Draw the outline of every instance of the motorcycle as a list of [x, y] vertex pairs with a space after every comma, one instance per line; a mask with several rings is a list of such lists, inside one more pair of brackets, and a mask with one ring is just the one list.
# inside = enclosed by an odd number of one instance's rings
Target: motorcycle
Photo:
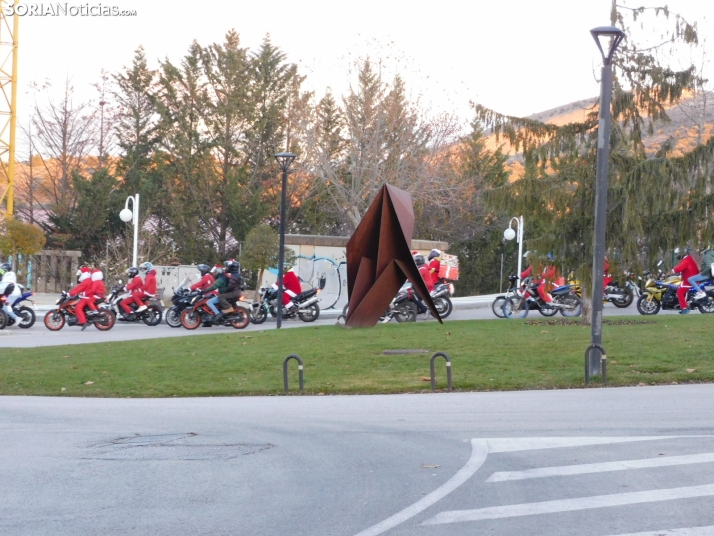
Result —
[[540, 283], [533, 283], [532, 277], [523, 279], [524, 292], [519, 296], [512, 297], [504, 302], [503, 309], [506, 318], [525, 318], [531, 309], [537, 309], [545, 316], [554, 316], [559, 310], [564, 317], [577, 317], [582, 313], [582, 304], [581, 299], [574, 291], [573, 287], [569, 284], [558, 287], [551, 291], [552, 303], [545, 303], [540, 297], [537, 290]]
[[[675, 274], [658, 279], [646, 272], [649, 276], [646, 280], [643, 292], [637, 302], [638, 312], [643, 315], [655, 315], [661, 310], [680, 310], [677, 292], [682, 283], [681, 275]], [[692, 310], [697, 309], [704, 314], [714, 313], [714, 290], [707, 290], [705, 296], [699, 299], [695, 298], [697, 291], [692, 286], [685, 296], [687, 307]], [[702, 288], [714, 284], [711, 279], [700, 284]]]
[[196, 293], [191, 293], [189, 289], [185, 287], [188, 281], [186, 277], [177, 290], [174, 290], [174, 294], [172, 298], [172, 306], [166, 312], [165, 318], [168, 325], [173, 328], [177, 328], [181, 326], [181, 321], [180, 317], [182, 312], [189, 307], [190, 307], [192, 299], [196, 296]]
[[106, 299], [105, 305], [103, 307], [112, 311], [116, 319], [122, 322], [133, 323], [142, 322], [148, 326], [156, 326], [161, 322], [163, 313], [161, 308], [153, 297], [146, 296], [142, 298], [142, 301], [148, 308], [141, 312], [137, 312], [138, 307], [133, 302], [129, 305], [135, 315], [133, 319], [127, 318], [126, 314], [120, 305], [120, 302], [131, 295], [130, 293], [125, 291], [121, 280], [119, 284], [111, 288], [110, 294]]
[[208, 305], [208, 301], [215, 297], [213, 294], [205, 295], [198, 293], [193, 296], [189, 307], [183, 310], [180, 316], [181, 325], [186, 329], [193, 330], [198, 328], [202, 324], [206, 327], [210, 327], [214, 325], [231, 326], [236, 329], [244, 329], [250, 322], [250, 311], [245, 307], [238, 305], [235, 299], [228, 300], [234, 310], [232, 313], [224, 314], [218, 321], [214, 321], [215, 315], [212, 310]]
[[[318, 319], [320, 314], [320, 309], [318, 303], [319, 299], [317, 296], [320, 290], [315, 288], [304, 291], [299, 294], [292, 300], [297, 307], [293, 308], [289, 311], [282, 307], [283, 320], [298, 317], [305, 322], [312, 322]], [[276, 307], [278, 296], [277, 289], [266, 287], [261, 287], [259, 293], [260, 297], [258, 302], [252, 303], [251, 310], [250, 321], [255, 324], [262, 324], [269, 316], [274, 318], [278, 316]]]
[[[75, 308], [80, 300], [79, 296], [71, 296], [64, 290], [60, 297], [56, 302], [57, 308], [47, 312], [44, 318], [44, 325], [51, 331], [60, 331], [65, 325], [72, 326], [78, 325]], [[98, 311], [87, 310], [86, 313], [87, 322], [94, 325], [97, 330], [106, 331], [112, 328], [116, 322], [116, 318], [113, 311], [103, 306], [99, 303]]]

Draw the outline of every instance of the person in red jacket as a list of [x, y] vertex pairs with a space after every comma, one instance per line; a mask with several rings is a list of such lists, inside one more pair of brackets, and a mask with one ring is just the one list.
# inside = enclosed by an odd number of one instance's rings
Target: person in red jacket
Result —
[[[284, 290], [282, 296], [282, 303], [286, 310], [290, 310], [296, 306], [292, 300], [295, 297], [302, 292], [302, 287], [298, 276], [296, 272], [297, 268], [293, 267], [288, 269], [283, 276], [283, 284]], [[273, 286], [273, 288], [277, 289], [277, 281]]]
[[72, 296], [79, 296], [80, 300], [75, 307], [75, 313], [79, 325], [83, 325], [86, 324], [86, 317], [83, 309], [88, 305], [88, 299], [92, 283], [91, 276], [91, 270], [88, 266], [84, 266], [77, 271], [78, 279], [78, 284], [67, 292]]
[[[93, 311], [97, 311], [97, 307], [96, 304], [97, 300], [104, 298], [106, 292], [103, 280], [103, 272], [97, 269], [93, 269], [91, 275], [91, 284], [85, 298], [80, 301], [76, 309], [77, 311], [78, 322], [82, 324], [82, 330], [86, 329], [88, 326], [84, 312], [84, 308], [88, 306]], [[80, 311], [85, 322], [79, 322], [80, 316]]]
[[697, 263], [689, 253], [689, 248], [687, 248], [687, 252], [681, 260], [679, 264], [673, 268], [672, 273], [680, 273], [682, 278], [682, 283], [677, 291], [677, 295], [680, 307], [680, 314], [689, 314], [689, 309], [686, 302], [686, 295], [690, 288], [689, 278], [699, 273], [699, 267]]
[[205, 264], [199, 264], [197, 268], [201, 277], [201, 279], [196, 283], [190, 286], [190, 291], [203, 290], [211, 286], [215, 281], [215, 279], [211, 273], [212, 269], [211, 267]]
[[146, 297], [151, 298], [155, 297], [157, 287], [156, 276], [156, 272], [153, 267], [153, 263], [146, 262], [140, 265], [140, 270], [146, 272], [144, 283], [142, 290], [142, 294], [138, 303], [140, 305], [136, 313], [142, 312], [148, 308], [141, 299]]
[[[140, 270], [136, 267], [131, 267], [126, 271], [128, 278], [131, 279], [125, 287], [126, 291], [131, 293], [132, 295], [120, 301], [120, 306], [127, 317], [132, 317], [133, 312], [129, 305], [135, 302], [138, 306], [142, 305], [140, 298], [143, 294], [141, 293], [144, 283], [143, 279], [138, 275]], [[139, 300], [137, 304], [137, 299]]]
[[420, 274], [430, 293], [434, 290], [434, 284], [432, 276], [430, 269], [427, 265], [423, 255], [418, 254], [414, 255], [414, 259], [415, 263], [418, 268]]
[[428, 256], [428, 265], [429, 271], [431, 275], [432, 281], [432, 287], [439, 283], [440, 279], [439, 275], [440, 267], [440, 261], [442, 253], [439, 249], [432, 249]]
[[612, 281], [612, 276], [608, 273], [609, 271], [610, 266], [608, 257], [604, 257], [604, 262], [603, 286], [605, 289]]

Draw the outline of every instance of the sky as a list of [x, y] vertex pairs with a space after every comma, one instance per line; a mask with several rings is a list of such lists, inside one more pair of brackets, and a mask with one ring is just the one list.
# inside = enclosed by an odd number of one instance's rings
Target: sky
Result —
[[[350, 3], [319, 0], [285, 1], [205, 0], [201, 2], [182, 0], [101, 0], [102, 6], [116, 6], [122, 10], [136, 10], [136, 17], [24, 16], [20, 19], [18, 120], [26, 123], [34, 99], [41, 103], [48, 95], [30, 91], [30, 83], [49, 80], [56, 91], [70, 77], [78, 99], [95, 98], [91, 85], [99, 79], [102, 68], [111, 74], [130, 64], [135, 48], [143, 46], [153, 68], [165, 57], [178, 62], [194, 39], [203, 45], [222, 41], [227, 30], [236, 29], [245, 47], [257, 48], [267, 33], [307, 77], [306, 86], [320, 97], [329, 86], [337, 95], [349, 88], [351, 65], [362, 56], [380, 59], [388, 77], [400, 71], [411, 93], [432, 111], [454, 113], [468, 122], [470, 114], [469, 102], [476, 102], [510, 115], [527, 115], [597, 95], [600, 57], [589, 31], [592, 27], [609, 24], [610, 0], [578, 0], [438, 1], [364, 0]], [[668, 0], [669, 8], [706, 29], [714, 17], [714, 3], [709, 0]], [[67, 1], [67, 6], [100, 5], [100, 0]], [[640, 5], [642, 1], [629, 0], [627, 5]]]

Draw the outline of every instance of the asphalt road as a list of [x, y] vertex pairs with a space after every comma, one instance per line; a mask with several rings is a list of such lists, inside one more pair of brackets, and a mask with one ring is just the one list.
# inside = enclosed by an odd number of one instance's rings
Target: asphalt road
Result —
[[0, 397], [0, 535], [276, 535], [387, 536], [520, 535], [578, 536], [653, 535], [704, 536], [714, 532], [714, 384], [628, 388], [414, 395], [172, 399], [97, 399]]
[[[181, 328], [171, 328], [163, 321], [159, 326], [149, 327], [140, 323], [127, 324], [118, 321], [113, 329], [107, 332], [101, 332], [92, 327], [84, 331], [79, 327], [65, 327], [57, 332], [51, 332], [43, 325], [44, 312], [38, 312], [36, 325], [27, 330], [12, 326], [0, 331], [0, 347], [35, 347], [61, 345], [149, 339], [167, 337], [204, 335], [234, 329], [227, 327], [198, 328], [192, 331]], [[506, 321], [495, 317], [489, 305], [488, 306], [455, 309], [446, 321], [484, 319]], [[283, 327], [288, 328], [335, 324], [339, 311], [324, 311], [315, 323], [308, 324], [298, 320], [287, 320], [282, 323]], [[610, 304], [605, 304], [604, 316], [638, 315], [635, 304], [626, 309], [619, 309]], [[270, 320], [258, 326], [252, 324], [245, 328], [246, 331], [258, 331], [275, 329], [275, 322]], [[543, 318], [539, 312], [529, 312], [529, 318]], [[678, 314], [673, 311], [662, 311], [658, 314]], [[417, 321], [425, 321], [421, 314]], [[430, 316], [427, 321], [435, 322]]]

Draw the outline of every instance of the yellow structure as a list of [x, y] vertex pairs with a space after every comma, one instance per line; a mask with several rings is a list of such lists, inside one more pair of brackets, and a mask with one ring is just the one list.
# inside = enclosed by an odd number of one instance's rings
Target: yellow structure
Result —
[[[15, 164], [16, 140], [17, 102], [18, 37], [18, 16], [15, 10], [20, 0], [0, 0], [0, 166], [2, 173], [7, 179], [7, 187], [0, 197], [0, 204], [7, 196], [7, 215], [12, 216], [14, 208]], [[11, 6], [15, 8], [10, 16], [7, 15]]]

